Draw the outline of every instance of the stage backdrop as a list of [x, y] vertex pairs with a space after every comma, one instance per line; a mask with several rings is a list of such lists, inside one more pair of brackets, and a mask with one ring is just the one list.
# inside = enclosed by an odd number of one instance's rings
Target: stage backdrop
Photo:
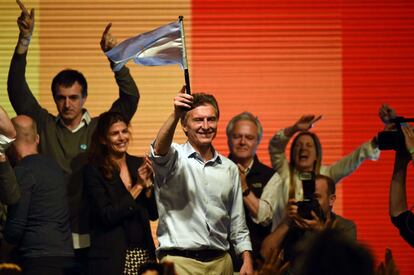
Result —
[[[215, 146], [223, 155], [228, 153], [225, 134], [226, 123], [233, 116], [243, 111], [250, 111], [259, 117], [265, 129], [264, 137], [258, 153], [261, 160], [269, 164], [267, 149], [269, 138], [280, 128], [291, 125], [303, 114], [323, 114], [323, 119], [315, 125], [314, 131], [320, 136], [324, 149], [323, 162], [329, 165], [364, 142], [370, 140], [382, 127], [376, 113], [381, 103], [390, 103], [402, 115], [413, 117], [411, 89], [414, 83], [414, 2], [398, 0], [354, 1], [349, 0], [305, 1], [260, 0], [256, 1], [211, 1], [207, 0], [181, 1], [136, 1], [132, 0], [110, 1], [63, 1], [39, 0], [24, 2], [28, 8], [36, 8], [36, 24], [28, 58], [27, 77], [29, 85], [41, 104], [51, 112], [56, 113], [50, 90], [50, 83], [53, 76], [63, 68], [74, 68], [84, 72], [90, 87], [86, 106], [93, 116], [107, 110], [118, 93], [108, 62], [99, 47], [100, 35], [109, 21], [113, 23], [112, 32], [120, 40], [152, 29], [178, 19], [178, 15], [184, 15], [193, 91], [212, 92], [218, 99], [222, 114]], [[379, 162], [366, 162], [354, 174], [339, 185], [335, 211], [356, 221], [358, 228], [358, 238], [372, 249], [377, 259], [382, 259], [386, 247], [391, 247], [402, 274], [414, 274], [414, 251], [401, 240], [398, 232], [391, 226], [388, 214], [388, 189], [392, 170], [393, 152], [384, 151]], [[179, 66], [145, 67], [130, 64], [131, 71], [140, 89], [141, 97], [138, 111], [132, 122], [134, 140], [129, 153], [142, 155], [146, 152], [158, 129], [172, 110], [172, 99], [183, 83], [183, 74]], [[6, 84], [8, 68], [18, 33], [16, 20], [20, 12], [14, 0], [0, 0], [0, 103], [13, 115], [6, 93]], [[409, 205], [414, 202], [413, 177], [408, 176]], [[180, 142], [185, 139], [179, 128], [176, 141]]]

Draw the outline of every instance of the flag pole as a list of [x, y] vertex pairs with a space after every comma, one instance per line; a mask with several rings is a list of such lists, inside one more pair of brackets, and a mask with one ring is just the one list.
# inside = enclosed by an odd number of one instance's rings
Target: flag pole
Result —
[[181, 38], [183, 45], [182, 60], [184, 71], [184, 75], [186, 87], [186, 92], [187, 94], [191, 94], [191, 90], [189, 73], [188, 66], [187, 56], [185, 39], [184, 24], [183, 22], [184, 18], [183, 16], [179, 16], [179, 20], [181, 32]]

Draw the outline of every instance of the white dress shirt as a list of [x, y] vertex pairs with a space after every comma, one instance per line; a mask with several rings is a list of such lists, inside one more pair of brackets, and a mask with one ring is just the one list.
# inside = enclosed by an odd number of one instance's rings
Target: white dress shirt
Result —
[[156, 156], [151, 145], [151, 158], [154, 162], [155, 174], [155, 191], [159, 215], [159, 221], [157, 233], [159, 244], [158, 250], [178, 249], [185, 250], [216, 249], [225, 251], [229, 249], [228, 238], [234, 245], [237, 254], [252, 249], [249, 234], [245, 220], [240, 181], [238, 169], [234, 163], [215, 151], [212, 160], [205, 161], [188, 142], [184, 144], [172, 144], [168, 153], [164, 156]]

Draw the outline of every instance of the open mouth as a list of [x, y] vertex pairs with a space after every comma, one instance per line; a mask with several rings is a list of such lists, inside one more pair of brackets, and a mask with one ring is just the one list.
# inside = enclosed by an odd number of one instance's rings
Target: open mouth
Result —
[[308, 159], [309, 158], [308, 154], [302, 153], [299, 155], [299, 160], [304, 161]]

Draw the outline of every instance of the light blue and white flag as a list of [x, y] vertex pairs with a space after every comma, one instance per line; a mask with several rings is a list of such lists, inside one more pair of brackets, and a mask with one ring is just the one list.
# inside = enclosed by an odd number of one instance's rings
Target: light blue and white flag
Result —
[[176, 64], [180, 64], [182, 68], [186, 66], [183, 56], [184, 47], [180, 21], [176, 21], [153, 30], [128, 39], [122, 42], [115, 47], [105, 53], [115, 64], [114, 71], [118, 71], [130, 60], [134, 60], [135, 63], [147, 66], [154, 66]]

